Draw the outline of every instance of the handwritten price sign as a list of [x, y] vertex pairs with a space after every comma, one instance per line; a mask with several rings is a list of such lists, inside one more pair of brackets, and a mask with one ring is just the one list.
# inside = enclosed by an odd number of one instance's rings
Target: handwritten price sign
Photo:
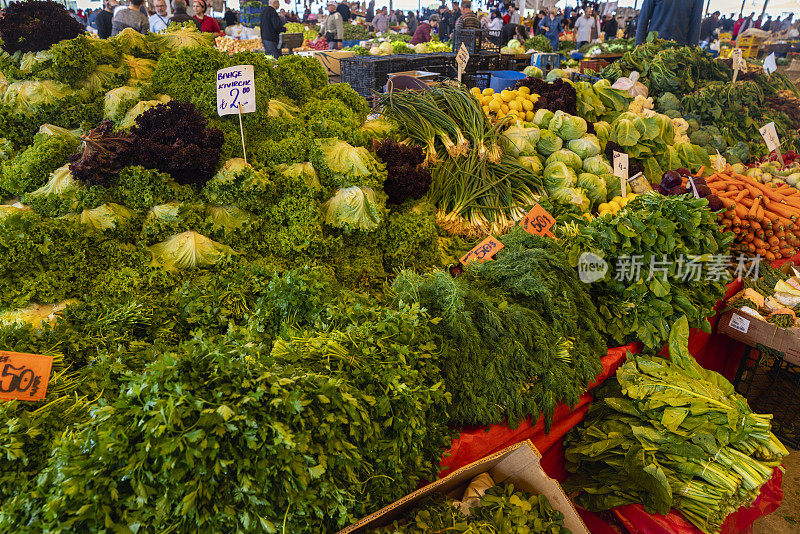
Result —
[[613, 153], [613, 171], [615, 176], [620, 179], [621, 189], [621, 196], [624, 197], [627, 195], [627, 183], [629, 176], [629, 157], [627, 153], [622, 153], [615, 151]]
[[461, 258], [460, 262], [465, 265], [471, 261], [478, 261], [480, 262], [488, 260], [495, 254], [505, 246], [496, 238], [490, 235]]
[[252, 65], [239, 65], [218, 70], [216, 82], [217, 86], [217, 111], [220, 116], [231, 114], [248, 113], [256, 111], [254, 75], [254, 69]]
[[0, 400], [17, 400], [36, 401], [44, 399], [50, 375], [53, 358], [49, 356], [0, 351]]
[[524, 229], [528, 232], [535, 235], [555, 237], [550, 231], [550, 229], [556, 222], [552, 216], [538, 204], [534, 204], [533, 208], [529, 212], [523, 219], [521, 223]]

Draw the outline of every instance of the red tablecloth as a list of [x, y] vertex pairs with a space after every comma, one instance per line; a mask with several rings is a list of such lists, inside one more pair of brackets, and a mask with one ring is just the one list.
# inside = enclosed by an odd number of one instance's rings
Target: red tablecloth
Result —
[[[542, 465], [548, 475], [560, 481], [567, 477], [562, 444], [564, 435], [573, 427], [582, 421], [593, 398], [589, 391], [612, 375], [622, 363], [628, 350], [635, 353], [640, 351], [639, 343], [623, 347], [611, 348], [602, 360], [603, 370], [573, 409], [561, 404], [556, 410], [550, 434], [545, 435], [542, 418], [535, 423], [529, 418], [516, 429], [511, 429], [504, 425], [481, 426], [464, 428], [443, 459], [441, 476], [520, 441], [530, 439], [542, 454]], [[734, 377], [745, 346], [715, 331], [719, 316], [711, 317], [712, 334], [693, 329], [689, 339], [689, 351], [703, 367], [720, 373], [732, 381]], [[674, 511], [666, 516], [649, 514], [639, 505], [628, 505], [612, 510], [613, 516], [633, 534], [702, 534], [699, 530]], [[761, 494], [755, 503], [732, 514], [725, 522], [721, 534], [748, 534], [755, 519], [774, 511], [782, 502], [781, 473], [777, 468], [772, 478], [762, 489]], [[619, 534], [598, 515], [584, 510], [578, 510], [592, 534]], [[744, 284], [735, 281], [729, 284], [725, 299], [717, 304], [716, 311], [722, 309], [725, 300], [740, 290]]]

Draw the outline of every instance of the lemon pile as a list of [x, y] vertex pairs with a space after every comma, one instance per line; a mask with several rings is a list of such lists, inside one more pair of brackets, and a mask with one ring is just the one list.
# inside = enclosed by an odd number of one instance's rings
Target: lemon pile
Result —
[[601, 217], [605, 215], [615, 215], [631, 201], [639, 195], [631, 191], [626, 197], [618, 196], [614, 197], [609, 203], [601, 203], [598, 207], [598, 216]]
[[531, 94], [530, 88], [522, 86], [518, 89], [512, 90], [504, 90], [498, 94], [491, 88], [484, 89], [482, 92], [477, 88], [472, 88], [471, 92], [481, 105], [487, 116], [494, 116], [499, 119], [508, 116], [520, 120], [529, 122], [533, 120], [534, 114], [534, 104], [540, 96], [536, 94]]

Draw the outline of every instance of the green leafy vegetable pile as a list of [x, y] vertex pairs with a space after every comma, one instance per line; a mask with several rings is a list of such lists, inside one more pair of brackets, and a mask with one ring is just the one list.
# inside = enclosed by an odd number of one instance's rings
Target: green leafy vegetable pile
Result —
[[[601, 328], [608, 339], [619, 345], [638, 339], [647, 347], [657, 349], [665, 343], [669, 334], [669, 327], [677, 318], [686, 315], [692, 328], [711, 329], [706, 317], [712, 314], [714, 305], [724, 296], [728, 277], [725, 267], [732, 238], [718, 230], [715, 214], [707, 209], [705, 199], [691, 199], [686, 196], [670, 197], [651, 193], [638, 196], [617, 214], [597, 218], [587, 224], [560, 227], [571, 264], [578, 267], [582, 253], [593, 253], [606, 260], [609, 270], [603, 279], [590, 284], [589, 291], [601, 318]], [[709, 277], [708, 265], [721, 259], [724, 263]], [[690, 272], [690, 262], [695, 265]]]
[[440, 321], [433, 330], [441, 337], [443, 370], [446, 386], [453, 395], [451, 422], [458, 424], [486, 424], [507, 422], [514, 427], [529, 414], [536, 418], [543, 413], [546, 430], [550, 427], [557, 402], [574, 405], [600, 370], [599, 359], [605, 348], [599, 333], [600, 321], [585, 289], [554, 240], [531, 235], [517, 227], [502, 240], [506, 247], [498, 253], [496, 261], [468, 264], [462, 277], [454, 278], [442, 271], [423, 276], [408, 272], [401, 274], [392, 285], [397, 301], [419, 303]]
[[479, 506], [471, 508], [469, 516], [463, 515], [459, 507], [457, 507], [441, 493], [436, 493], [425, 499], [410, 512], [407, 519], [395, 522], [390, 526], [377, 529], [371, 532], [386, 534], [425, 534], [433, 532], [515, 534], [531, 533], [554, 534], [571, 534], [563, 525], [563, 514], [552, 508], [547, 498], [543, 495], [534, 495], [515, 489], [513, 484], [489, 488], [481, 498]]
[[673, 507], [705, 533], [718, 532], [727, 515], [755, 500], [762, 485], [772, 477], [773, 470], [789, 452], [770, 431], [770, 416], [752, 413], [745, 400], [724, 377], [701, 367], [688, 352], [689, 325], [684, 317], [673, 325], [669, 341], [670, 359], [631, 354], [613, 379], [606, 381], [598, 390], [598, 400], [590, 406], [586, 420], [564, 438], [568, 470], [576, 474], [567, 481], [568, 488], [582, 491], [576, 502], [590, 510], [600, 511], [631, 503], [641, 503], [647, 512], [665, 515]]

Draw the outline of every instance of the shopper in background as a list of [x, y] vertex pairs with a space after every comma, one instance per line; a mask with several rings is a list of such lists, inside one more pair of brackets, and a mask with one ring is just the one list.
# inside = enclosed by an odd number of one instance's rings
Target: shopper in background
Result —
[[628, 17], [625, 27], [624, 34], [624, 38], [629, 39], [634, 38], [636, 34], [636, 17]]
[[389, 18], [387, 13], [387, 9], [388, 8], [384, 7], [377, 12], [372, 22], [374, 30], [378, 32], [384, 33], [388, 31], [389, 27]]
[[456, 30], [469, 29], [474, 29], [476, 30], [481, 28], [480, 22], [475, 14], [471, 9], [471, 0], [462, 0], [460, 7], [461, 15], [456, 22], [455, 27]]
[[580, 49], [584, 45], [598, 38], [601, 30], [599, 21], [594, 14], [592, 7], [586, 7], [583, 16], [578, 17], [574, 25], [575, 31], [575, 36], [576, 48]]
[[400, 22], [396, 11], [393, 11], [389, 12], [389, 21], [390, 27], [398, 26], [399, 22]]
[[349, 7], [346, 2], [343, 0], [336, 6], [336, 11], [341, 15], [343, 23], [347, 23], [351, 18], [351, 11]]
[[719, 18], [720, 16], [720, 11], [715, 11], [711, 16], [704, 19], [701, 25], [700, 36], [699, 40], [710, 44], [714, 39], [714, 35], [716, 31], [721, 25]]
[[280, 34], [286, 32], [285, 27], [278, 14], [277, 9], [279, 6], [279, 0], [270, 0], [268, 4], [262, 10], [260, 21], [260, 26], [261, 38], [265, 54], [276, 58], [280, 56], [281, 52], [278, 46], [279, 38]]
[[757, 29], [761, 29], [762, 27], [762, 16], [759, 16], [754, 22], [752, 27], [756, 28]]
[[603, 32], [605, 41], [610, 41], [616, 39], [618, 30], [618, 23], [616, 17], [613, 15], [606, 15], [605, 20], [601, 28]]
[[115, 36], [126, 28], [131, 28], [140, 33], [146, 34], [149, 28], [149, 23], [148, 19], [140, 10], [143, 4], [144, 0], [130, 0], [129, 6], [116, 10], [113, 16], [111, 36]]
[[782, 22], [780, 27], [780, 31], [788, 31], [792, 26], [792, 20], [794, 16], [794, 13], [790, 13], [788, 17]]
[[365, 20], [368, 24], [372, 22], [375, 16], [375, 0], [370, 0], [366, 13]]
[[98, 13], [96, 20], [98, 37], [105, 39], [111, 36], [113, 15], [114, 10], [117, 5], [117, 0], [104, 0], [103, 10]]
[[650, 32], [657, 31], [660, 38], [675, 41], [681, 45], [698, 45], [704, 0], [644, 0], [637, 24], [636, 45], [643, 44]]
[[509, 23], [504, 26], [501, 32], [500, 41], [504, 45], [513, 39], [517, 39], [520, 43], [524, 43], [527, 38], [528, 40], [528, 32], [522, 24]]
[[184, 23], [190, 21], [196, 23], [195, 19], [187, 13], [187, 5], [185, 0], [172, 0], [173, 13], [169, 20], [169, 23]]
[[437, 32], [441, 41], [445, 41], [449, 37], [449, 33], [451, 28], [450, 21], [450, 16], [449, 11], [445, 5], [440, 5], [438, 11], [440, 21], [438, 25]]
[[545, 10], [540, 10], [534, 19], [533, 23], [534, 35], [538, 35], [544, 33], [540, 26], [541, 22], [548, 16]]
[[450, 32], [447, 38], [448, 40], [453, 38], [456, 26], [461, 16], [461, 11], [459, 1], [455, 1], [452, 3], [452, 7], [450, 11]]
[[760, 28], [764, 31], [770, 31], [773, 23], [771, 14], [770, 16], [768, 16], [766, 22], [765, 20]]
[[193, 6], [194, 12], [194, 19], [200, 30], [202, 32], [212, 33], [215, 37], [223, 35], [216, 20], [212, 17], [206, 15], [208, 7], [206, 0], [194, 0]]
[[154, 5], [155, 13], [149, 17], [149, 28], [150, 32], [157, 32], [165, 30], [169, 23], [166, 2], [165, 0], [155, 0]]
[[559, 35], [562, 30], [562, 22], [555, 7], [551, 7], [548, 15], [539, 23], [539, 27], [545, 36], [550, 42], [554, 52], [558, 52], [559, 48]]
[[[329, 13], [325, 18], [322, 23], [319, 35], [323, 35], [328, 43], [328, 50], [342, 49], [344, 31], [344, 26], [342, 16], [337, 10], [337, 6], [335, 0], [329, 0], [327, 6]], [[376, 19], [379, 17], [376, 14]]]
[[521, 17], [519, 12], [514, 4], [509, 5], [509, 24], [521, 24]]
[[499, 10], [495, 10], [491, 12], [491, 17], [488, 23], [487, 28], [491, 33], [489, 34], [499, 37], [499, 34], [503, 27], [504, 23], [501, 17]]
[[415, 14], [413, 11], [409, 11], [407, 17], [407, 21], [408, 33], [413, 36], [416, 31], [418, 26], [418, 22]]
[[416, 45], [422, 43], [430, 42], [432, 30], [437, 28], [441, 19], [437, 14], [432, 14], [427, 22], [422, 22], [416, 29], [410, 42], [411, 45]]

